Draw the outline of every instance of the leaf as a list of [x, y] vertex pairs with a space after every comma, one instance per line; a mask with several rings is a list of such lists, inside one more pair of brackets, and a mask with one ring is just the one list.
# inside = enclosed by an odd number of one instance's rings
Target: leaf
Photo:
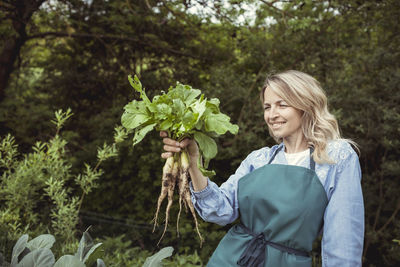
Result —
[[19, 255], [18, 257], [18, 261], [19, 263], [22, 259], [24, 257], [32, 251], [30, 249], [26, 247]]
[[[96, 251], [98, 247], [102, 245], [102, 243], [94, 244], [93, 240], [88, 232], [88, 228], [83, 234], [80, 241], [77, 251], [75, 254], [75, 258], [76, 256], [81, 262], [85, 263], [86, 260], [90, 257], [92, 253]], [[92, 263], [96, 260], [91, 258]]]
[[47, 248], [41, 248], [33, 251], [27, 254], [17, 265], [17, 267], [53, 267], [55, 260], [54, 256], [51, 250]]
[[238, 126], [231, 123], [230, 124], [230, 119], [227, 115], [220, 113], [216, 114], [209, 114], [205, 119], [205, 130], [209, 132], [215, 132], [220, 135], [224, 134], [228, 131], [232, 133], [233, 134], [237, 134], [239, 128]]
[[133, 146], [134, 146], [143, 140], [147, 133], [153, 130], [156, 124], [157, 123], [153, 123], [153, 124], [148, 125], [140, 129], [137, 129], [134, 136], [133, 141]]
[[102, 252], [100, 249], [99, 249], [102, 244], [103, 243], [98, 243], [94, 245], [93, 245], [87, 253], [84, 258], [83, 261], [87, 266], [92, 266], [92, 265], [96, 260], [97, 258], [101, 256]]
[[185, 112], [185, 106], [184, 102], [180, 99], [179, 98], [177, 99], [173, 99], [172, 107], [172, 111], [174, 115], [178, 120], [182, 118]]
[[145, 89], [143, 88], [141, 83], [138, 77], [135, 75], [133, 79], [132, 78], [130, 75], [128, 75], [128, 79], [131, 85], [136, 91], [140, 93], [140, 97], [148, 107], [151, 105], [151, 102], [145, 93]]
[[123, 126], [127, 129], [134, 129], [144, 124], [151, 119], [151, 117], [148, 113], [144, 102], [134, 100], [128, 104], [124, 107], [125, 111], [121, 117], [121, 122]]
[[97, 262], [97, 267], [106, 267], [106, 266], [103, 260], [101, 259], [97, 259], [96, 264]]
[[198, 116], [198, 114], [194, 114], [194, 113], [190, 111], [186, 111], [182, 119], [182, 124], [184, 128], [184, 131], [187, 132], [193, 128], [197, 120]]
[[94, 243], [91, 237], [87, 231], [89, 230], [86, 230], [83, 234], [80, 240], [78, 248], [76, 254], [75, 252], [75, 257], [81, 261], [82, 262], [84, 262], [84, 259], [86, 255], [94, 244]]
[[172, 109], [170, 105], [163, 103], [159, 103], [161, 104], [157, 104], [156, 107], [154, 117], [160, 120], [166, 119], [167, 118], [171, 115], [172, 111]]
[[140, 93], [142, 92], [142, 85], [140, 81], [135, 74], [134, 79], [133, 79], [131, 75], [128, 75], [128, 80], [130, 84], [134, 89], [136, 91]]
[[219, 106], [220, 102], [219, 99], [215, 98], [213, 98], [211, 99], [206, 101], [207, 112], [214, 113], [220, 113]]
[[18, 240], [14, 246], [13, 249], [12, 253], [11, 266], [15, 266], [18, 262], [18, 256], [23, 252], [27, 245], [27, 241], [29, 237], [27, 234], [23, 234]]
[[168, 120], [164, 120], [160, 125], [158, 128], [158, 131], [166, 131], [170, 129], [172, 127], [173, 123], [171, 120], [172, 119], [166, 119]]
[[32, 251], [36, 249], [45, 248], [46, 248], [50, 249], [53, 245], [55, 243], [55, 239], [53, 235], [49, 234], [43, 234], [33, 239], [27, 243], [27, 248], [28, 248]]
[[210, 170], [206, 170], [203, 166], [200, 165], [202, 164], [198, 164], [198, 167], [199, 169], [203, 175], [203, 176], [211, 178], [212, 177], [216, 175], [215, 171], [211, 170], [210, 172]]
[[165, 247], [158, 252], [152, 256], [147, 258], [143, 266], [141, 267], [161, 267], [162, 265], [162, 261], [163, 259], [171, 256], [174, 249], [171, 247]]
[[194, 89], [187, 85], [185, 85], [186, 92], [185, 90], [183, 99], [186, 104], [189, 105], [201, 94], [201, 91], [197, 89]]
[[86, 267], [86, 265], [82, 262], [75, 256], [69, 255], [65, 255], [61, 257], [60, 257], [58, 261], [55, 263], [54, 267]]
[[217, 153], [217, 147], [216, 142], [212, 138], [201, 132], [195, 132], [194, 134], [194, 138], [197, 143], [198, 143], [199, 147], [200, 151], [201, 150], [204, 157], [207, 160], [211, 159], [215, 157]]
[[190, 106], [192, 110], [195, 114], [198, 114], [198, 118], [196, 122], [199, 120], [205, 111], [206, 109], [206, 100], [199, 100], [195, 102]]

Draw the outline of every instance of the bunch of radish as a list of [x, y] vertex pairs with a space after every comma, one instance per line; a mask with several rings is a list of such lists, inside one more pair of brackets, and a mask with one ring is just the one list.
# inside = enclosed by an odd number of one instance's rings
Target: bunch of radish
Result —
[[[170, 87], [167, 92], [154, 96], [151, 101], [147, 96], [137, 76], [133, 78], [128, 76], [129, 81], [134, 90], [140, 94], [140, 100], [133, 100], [124, 107], [124, 112], [121, 118], [122, 125], [130, 132], [134, 132], [133, 145], [138, 143], [152, 130], [167, 132], [169, 137], [180, 142], [185, 138], [193, 138], [198, 144], [200, 155], [198, 165], [203, 175], [210, 177], [216, 173], [207, 170], [209, 161], [217, 155], [217, 146], [214, 138], [224, 134], [228, 131], [235, 135], [238, 131], [238, 126], [230, 123], [230, 118], [219, 111], [219, 99], [213, 98], [208, 100], [200, 90], [179, 83], [174, 87]], [[178, 186], [179, 198], [179, 212], [177, 218], [177, 232], [179, 237], [179, 219], [183, 203], [186, 209], [189, 209], [194, 219], [196, 230], [202, 245], [203, 239], [199, 231], [197, 219], [190, 195], [189, 186], [189, 160], [187, 152], [184, 150], [167, 159], [163, 168], [161, 192], [158, 199], [156, 212], [154, 218], [154, 231], [157, 225], [158, 215], [163, 200], [167, 197], [168, 201], [166, 209], [166, 214], [164, 230], [159, 242], [162, 240], [167, 228], [169, 217], [169, 212], [172, 205], [175, 186]]]

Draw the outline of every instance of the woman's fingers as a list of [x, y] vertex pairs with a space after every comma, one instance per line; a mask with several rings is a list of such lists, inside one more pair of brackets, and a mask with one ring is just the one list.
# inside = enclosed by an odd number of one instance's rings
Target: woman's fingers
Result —
[[161, 157], [165, 159], [169, 157], [173, 156], [173, 153], [181, 152], [182, 149], [187, 148], [190, 157], [197, 156], [198, 154], [198, 148], [196, 143], [193, 139], [187, 138], [186, 138], [180, 142], [179, 142], [168, 137], [168, 136], [167, 132], [163, 131], [160, 132], [160, 137], [163, 137], [163, 141], [164, 145], [163, 147], [164, 151], [161, 155]]
[[186, 138], [180, 142], [180, 147], [184, 148], [185, 147], [186, 147], [190, 144], [192, 140], [188, 138]]
[[161, 157], [165, 159], [166, 159], [173, 156], [173, 153], [171, 152], [165, 152], [161, 154]]
[[176, 146], [166, 145], [164, 145], [163, 149], [167, 152], [180, 152], [181, 150], [181, 148]]
[[178, 147], [181, 147], [180, 143], [172, 139], [165, 137], [167, 138], [163, 138], [163, 143], [166, 145]]

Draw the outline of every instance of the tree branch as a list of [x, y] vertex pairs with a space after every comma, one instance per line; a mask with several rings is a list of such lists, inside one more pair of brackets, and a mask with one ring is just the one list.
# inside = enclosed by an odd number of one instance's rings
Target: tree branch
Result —
[[280, 13], [282, 13], [284, 17], [286, 16], [291, 17], [293, 16], [287, 14], [285, 11], [274, 6], [275, 2], [276, 3], [281, 1], [274, 0], [276, 1], [269, 2], [265, 0], [261, 0], [259, 1], [267, 5], [273, 9], [274, 9]]
[[186, 16], [183, 16], [180, 12], [178, 13], [170, 7], [168, 5], [166, 2], [167, 1], [161, 1], [163, 6], [170, 12], [175, 16], [178, 17], [183, 20], [191, 26], [193, 27], [195, 26], [190, 20], [186, 19]]
[[396, 208], [389, 219], [386, 222], [377, 232], [379, 234], [393, 221], [397, 214], [400, 210], [400, 199], [397, 204]]
[[10, 11], [14, 11], [15, 10], [15, 6], [9, 3], [4, 1], [0, 1], [0, 9], [4, 9], [3, 8]]
[[380, 217], [380, 213], [382, 208], [383, 202], [384, 204], [383, 189], [383, 176], [381, 173], [380, 177], [379, 186], [379, 205], [377, 210], [375, 214], [375, 218], [374, 223], [372, 229], [372, 231], [375, 231], [376, 229], [377, 224]]
[[154, 45], [150, 42], [146, 42], [135, 38], [119, 35], [106, 35], [102, 34], [84, 33], [78, 33], [56, 32], [42, 32], [44, 33], [40, 33], [28, 36], [27, 37], [28, 40], [33, 39], [49, 37], [51, 36], [56, 37], [62, 37], [81, 38], [85, 38], [106, 39], [110, 39], [126, 41], [130, 41], [140, 43], [147, 46], [157, 49], [162, 49], [176, 55], [199, 59], [199, 57], [170, 48], [160, 47]]

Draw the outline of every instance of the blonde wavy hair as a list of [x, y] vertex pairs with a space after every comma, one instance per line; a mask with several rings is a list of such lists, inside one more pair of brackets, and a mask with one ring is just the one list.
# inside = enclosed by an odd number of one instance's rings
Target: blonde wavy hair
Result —
[[[343, 139], [341, 136], [337, 120], [328, 110], [327, 99], [325, 93], [316, 79], [305, 73], [293, 70], [290, 70], [268, 76], [260, 93], [260, 97], [262, 102], [264, 101], [264, 93], [267, 88], [271, 90], [285, 101], [291, 106], [302, 111], [303, 111], [302, 120], [302, 131], [309, 146], [314, 147], [313, 158], [316, 163], [325, 163], [334, 164], [335, 162], [329, 158], [326, 149], [328, 141], [341, 139], [346, 141], [356, 146], [354, 142], [348, 139]], [[269, 129], [270, 135], [279, 143], [283, 141], [282, 138], [275, 137]]]

